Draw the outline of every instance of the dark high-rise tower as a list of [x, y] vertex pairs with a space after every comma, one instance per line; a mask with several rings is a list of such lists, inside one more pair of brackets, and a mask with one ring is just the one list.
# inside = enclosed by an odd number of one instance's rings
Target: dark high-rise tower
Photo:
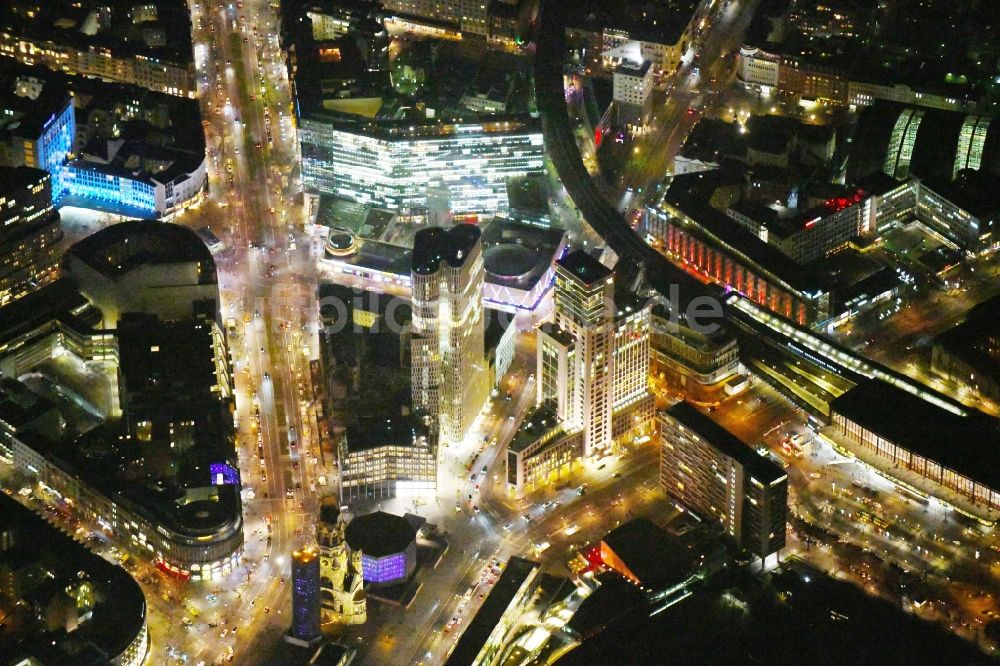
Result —
[[58, 276], [56, 242], [61, 238], [59, 213], [53, 207], [52, 198], [51, 175], [41, 170], [22, 166], [18, 167], [0, 167], [0, 305], [4, 305], [50, 283]]

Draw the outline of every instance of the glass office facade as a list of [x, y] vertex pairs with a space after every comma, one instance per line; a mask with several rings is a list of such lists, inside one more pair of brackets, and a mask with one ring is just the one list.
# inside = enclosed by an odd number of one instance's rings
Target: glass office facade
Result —
[[506, 178], [543, 172], [543, 144], [540, 126], [534, 122], [517, 120], [466, 124], [431, 122], [404, 126], [385, 123], [352, 124], [320, 119], [303, 119], [300, 132], [304, 184], [307, 188], [335, 195], [349, 200], [395, 210], [433, 208], [446, 209], [453, 213], [491, 214], [508, 208]]

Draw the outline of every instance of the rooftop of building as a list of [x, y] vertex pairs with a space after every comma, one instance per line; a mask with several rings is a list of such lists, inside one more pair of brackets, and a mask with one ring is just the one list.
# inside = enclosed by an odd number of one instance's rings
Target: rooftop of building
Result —
[[955, 100], [972, 100], [983, 91], [978, 57], [973, 50], [958, 49], [943, 52], [938, 48], [941, 43], [989, 41], [994, 23], [990, 10], [978, 3], [949, 3], [938, 0], [901, 5], [847, 0], [836, 3], [791, 3], [787, 0], [776, 0], [763, 4], [757, 11], [743, 42], [792, 59], [811, 68], [826, 68], [854, 80], [885, 85], [902, 84]]
[[[107, 663], [108, 658], [120, 655], [142, 631], [146, 621], [146, 602], [142, 590], [125, 570], [106, 561], [71, 539], [11, 498], [0, 496], [0, 532], [10, 531], [14, 538], [14, 545], [0, 553], [0, 562], [20, 563], [26, 567], [40, 567], [51, 573], [56, 584], [49, 589], [50, 594], [64, 593], [66, 586], [75, 582], [88, 581], [94, 588], [95, 603], [91, 617], [70, 633], [62, 628], [49, 632], [33, 620], [25, 624], [6, 618], [5, 631], [0, 632], [0, 653], [17, 663], [33, 657], [32, 663], [73, 664]], [[90, 653], [97, 659], [92, 662], [85, 657]], [[37, 601], [48, 601], [35, 595]]]
[[[951, 180], [954, 171], [956, 155], [960, 146], [963, 126], [971, 116], [964, 112], [911, 106], [891, 101], [876, 100], [873, 104], [863, 109], [853, 130], [850, 152], [847, 163], [847, 182], [856, 182], [865, 177], [880, 171], [885, 167], [887, 154], [897, 122], [904, 112], [913, 113], [919, 120], [910, 156], [909, 170], [911, 174], [920, 178], [934, 178], [940, 180]], [[1000, 175], [1000, 122], [985, 117], [986, 131], [981, 144], [969, 142], [970, 150], [979, 145], [982, 170]]]
[[975, 344], [982, 341], [986, 338], [1000, 334], [1000, 294], [977, 304], [967, 312], [964, 321], [938, 336], [935, 341], [949, 346], [954, 345]]
[[1000, 421], [975, 410], [968, 410], [968, 415], [960, 416], [932, 404], [910, 393], [877, 379], [871, 379], [862, 382], [830, 403], [831, 414], [838, 414], [900, 447], [933, 461], [958, 473], [994, 489], [1000, 488], [1000, 461], [985, 449], [1000, 436]]
[[[93, 151], [98, 158], [109, 155], [109, 148], [118, 150], [120, 157], [113, 162], [122, 174], [142, 170], [148, 178], [165, 182], [193, 169], [205, 158], [205, 140], [198, 100], [148, 90], [139, 86], [74, 76], [37, 65], [26, 65], [13, 59], [0, 57], [0, 93], [10, 90], [10, 95], [0, 94], [0, 108], [21, 108], [31, 114], [41, 126], [49, 122], [57, 112], [72, 102], [77, 126], [89, 138], [80, 155]], [[23, 82], [17, 89], [39, 95], [37, 100], [13, 95], [17, 81]], [[0, 133], [5, 121], [23, 124], [16, 113], [13, 117], [0, 115]]]
[[743, 263], [749, 262], [754, 269], [774, 276], [802, 295], [825, 291], [825, 286], [822, 277], [796, 263], [775, 247], [765, 242], [711, 204], [719, 192], [731, 191], [728, 197], [723, 194], [723, 198], [732, 198], [734, 203], [738, 202], [744, 178], [741, 170], [727, 167], [707, 171], [676, 175], [663, 199], [666, 204], [679, 210], [695, 222], [694, 228], [684, 227], [698, 235], [706, 236], [713, 246], [725, 247]]
[[786, 152], [790, 147], [800, 124], [797, 119], [774, 115], [758, 115], [751, 115], [747, 121], [746, 126], [748, 131], [746, 136], [748, 145], [751, 149], [774, 154]]
[[76, 437], [53, 440], [30, 431], [20, 436], [30, 447], [60, 469], [119, 502], [126, 502], [137, 512], [175, 532], [193, 538], [208, 536], [238, 527], [242, 518], [238, 485], [211, 485], [210, 463], [224, 461], [233, 454], [231, 441], [207, 441], [203, 437], [195, 448], [179, 453], [166, 442], [147, 442], [140, 451], [119, 426], [105, 424]]
[[707, 162], [721, 163], [726, 157], [733, 157], [741, 155], [744, 149], [746, 141], [744, 135], [739, 134], [737, 123], [729, 123], [719, 119], [703, 117], [699, 119], [687, 136], [679, 154], [685, 158]]
[[486, 99], [501, 104], [506, 110], [508, 100], [517, 82], [527, 76], [530, 62], [518, 55], [498, 51], [487, 53], [482, 60], [474, 78], [469, 85], [462, 97]]
[[23, 383], [11, 378], [5, 377], [0, 379], [0, 419], [7, 427], [16, 432], [22, 427], [29, 425], [42, 416], [55, 410], [56, 406], [52, 401], [31, 391]]
[[780, 204], [772, 203], [768, 205], [748, 200], [741, 200], [732, 205], [732, 210], [745, 215], [765, 227], [770, 235], [777, 239], [785, 239], [814, 226], [823, 223], [823, 219], [849, 207], [860, 204], [865, 200], [866, 192], [858, 187], [852, 190], [840, 188], [838, 193], [821, 204], [807, 208], [790, 208]]
[[[127, 313], [119, 320], [116, 332], [121, 390], [128, 395], [131, 418], [138, 418], [137, 410], [153, 422], [162, 420], [177, 421], [192, 420], [198, 423], [198, 436], [223, 436], [218, 430], [230, 415], [218, 395], [214, 329], [212, 320], [161, 321], [155, 315]], [[217, 410], [209, 407], [214, 403], [218, 405]]]
[[787, 11], [792, 0], [762, 0], [755, 12], [744, 36], [744, 43], [751, 46], [761, 48], [771, 45], [769, 39], [774, 31], [776, 23]]
[[[408, 339], [402, 337], [411, 318], [411, 306], [407, 300], [385, 294], [325, 283], [321, 283], [319, 290], [321, 317], [328, 328], [323, 332], [321, 341], [322, 365], [327, 380], [344, 388], [344, 396], [334, 401], [333, 407], [339, 413], [338, 420], [345, 426], [345, 443], [349, 453], [390, 445], [413, 445], [415, 437], [428, 437], [427, 447], [433, 448], [434, 433], [427, 426], [421, 413], [412, 409], [410, 369], [404, 358], [409, 349]], [[364, 311], [375, 316], [370, 328], [355, 323], [359, 321], [356, 311]]]
[[522, 451], [535, 442], [544, 435], [561, 426], [561, 422], [557, 417], [557, 413], [555, 407], [550, 401], [546, 401], [526, 415], [507, 447], [509, 451], [517, 453]]
[[357, 203], [322, 193], [319, 198], [319, 207], [317, 211], [316, 224], [328, 227], [332, 232], [342, 230], [364, 239], [381, 239], [389, 227], [398, 217], [398, 213], [366, 204]]
[[602, 541], [624, 564], [636, 577], [643, 586], [654, 590], [665, 589], [684, 581], [699, 567], [701, 551], [691, 543], [671, 535], [645, 517], [639, 517], [623, 524], [605, 535]]
[[510, 327], [515, 325], [514, 318], [501, 315], [489, 316], [484, 331], [484, 347], [488, 354], [494, 353], [501, 340]]
[[[926, 187], [976, 217], [982, 222], [992, 222], [1000, 213], [1000, 199], [995, 195], [1000, 189], [1000, 176], [986, 170], [963, 169], [957, 172], [953, 180], [933, 177], [922, 180], [921, 187]], [[989, 224], [979, 227], [980, 234], [989, 230]]]
[[187, 4], [181, 0], [149, 0], [142, 5], [143, 12], [130, 0], [49, 0], [45, 2], [34, 0], [11, 0], [0, 6], [0, 23], [7, 31], [22, 37], [74, 47], [83, 51], [90, 49], [106, 49], [118, 57], [143, 57], [177, 65], [187, 66], [193, 62], [193, 51], [191, 39], [191, 19]]
[[98, 140], [97, 145], [107, 150], [100, 156], [89, 150], [83, 153], [81, 158], [72, 160], [68, 163], [74, 168], [94, 172], [108, 176], [117, 176], [155, 186], [159, 184], [178, 183], [182, 182], [202, 165], [205, 159], [204, 153], [149, 143], [143, 140], [108, 141]]
[[44, 170], [34, 168], [26, 166], [18, 166], [14, 167], [6, 166], [0, 166], [0, 192], [5, 197], [12, 194], [16, 196], [19, 190], [31, 187], [50, 179], [49, 173]]
[[638, 63], [626, 60], [616, 67], [614, 73], [620, 75], [625, 75], [635, 77], [645, 77], [650, 71], [652, 64], [648, 59]]
[[901, 277], [893, 268], [886, 266], [850, 284], [836, 290], [838, 302], [845, 305], [860, 299], [872, 300], [890, 291], [900, 288], [903, 284]]
[[216, 282], [215, 265], [210, 251], [198, 235], [188, 228], [173, 224], [149, 220], [136, 220], [111, 225], [74, 244], [66, 253], [64, 263], [70, 259], [78, 260], [111, 279], [117, 279], [141, 266], [148, 264], [167, 264], [196, 263], [200, 265], [199, 284], [211, 284]]
[[[336, 316], [344, 315], [349, 323], [354, 317], [355, 310], [371, 313], [377, 317], [382, 332], [398, 335], [402, 330], [383, 330], [388, 319], [392, 319], [391, 327], [401, 329], [410, 322], [412, 315], [412, 307], [409, 301], [403, 298], [376, 291], [371, 291], [322, 281], [318, 287], [318, 295], [324, 323], [335, 326], [340, 323]], [[398, 363], [398, 354], [387, 354], [383, 353], [389, 363]], [[339, 309], [341, 305], [345, 306], [343, 310]]]
[[331, 259], [356, 267], [400, 277], [409, 277], [413, 262], [413, 250], [402, 245], [372, 240], [364, 240], [358, 244], [358, 249], [348, 256], [339, 256], [334, 258], [327, 255], [327, 259]]
[[481, 231], [477, 226], [470, 224], [460, 224], [448, 229], [437, 227], [422, 229], [415, 234], [412, 259], [412, 272], [419, 275], [431, 275], [440, 269], [442, 261], [452, 268], [461, 268], [480, 241]]
[[539, 328], [544, 334], [551, 337], [565, 346], [571, 345], [574, 341], [573, 335], [551, 322], [544, 322]]
[[509, 208], [515, 214], [549, 215], [549, 198], [550, 194], [547, 174], [542, 173], [506, 178], [506, 184]]
[[430, 436], [430, 429], [425, 419], [418, 413], [392, 413], [387, 409], [384, 414], [362, 414], [351, 420], [345, 427], [345, 434], [348, 451], [352, 453], [369, 450], [383, 446], [412, 446], [418, 438]]
[[334, 130], [363, 136], [378, 140], [404, 142], [426, 140], [438, 140], [455, 136], [470, 137], [479, 135], [522, 134], [541, 134], [541, 122], [526, 114], [496, 115], [481, 119], [430, 118], [414, 119], [372, 119], [354, 115], [316, 109], [303, 114], [303, 124], [314, 122], [329, 126]]
[[902, 663], [921, 662], [992, 663], [992, 659], [971, 642], [901, 609], [899, 604], [867, 593], [855, 584], [832, 577], [791, 557], [784, 559], [781, 567], [768, 574], [746, 571], [728, 576], [721, 574], [707, 584], [691, 589], [693, 595], [655, 615], [645, 612], [624, 615], [618, 622], [611, 615], [615, 608], [592, 624], [604, 624], [556, 662], [561, 666], [590, 666], [604, 663], [627, 664], [662, 664], [664, 655], [683, 655], [684, 662], [702, 664], [773, 664], [798, 662], [803, 654], [818, 654], [828, 663], [867, 663], [880, 661], [886, 653]]
[[631, 39], [669, 45], [673, 45], [679, 43], [693, 17], [698, 4], [695, 0], [673, 0], [665, 2], [658, 2], [650, 0], [588, 0], [576, 7], [569, 17], [571, 27], [588, 29], [596, 31], [603, 29], [626, 32]]
[[571, 252], [560, 259], [556, 263], [568, 275], [588, 287], [607, 280], [612, 276], [613, 271], [607, 267], [586, 251], [579, 249]]
[[345, 538], [352, 551], [361, 551], [363, 555], [375, 558], [381, 558], [403, 552], [416, 540], [416, 532], [410, 522], [403, 517], [381, 511], [377, 511], [372, 513], [356, 516], [348, 524], [345, 531]]
[[948, 354], [961, 360], [976, 371], [992, 378], [996, 381], [1000, 381], [1000, 360], [995, 352], [995, 341], [1000, 335], [1000, 295], [977, 305], [968, 312], [964, 321], [939, 335], [934, 340], [934, 346]]
[[771, 484], [787, 477], [783, 469], [759, 454], [752, 448], [688, 402], [682, 401], [669, 408], [665, 413], [723, 454], [742, 465], [746, 474], [765, 484]]
[[[12, 341], [53, 321], [72, 317], [74, 312], [79, 312], [88, 307], [88, 301], [78, 290], [75, 284], [69, 279], [61, 278], [32, 292], [27, 295], [0, 308], [0, 353], [2, 353]], [[99, 312], [98, 317], [93, 323], [100, 322]]]
[[[14, 138], [37, 139], [55, 116], [72, 104], [72, 98], [65, 87], [46, 85], [47, 75], [43, 78], [34, 75], [37, 71], [20, 66], [15, 60], [0, 57], [0, 111], [0, 137]], [[38, 73], [43, 74], [48, 71], [39, 68]]]
[[503, 617], [515, 596], [539, 565], [532, 561], [512, 556], [507, 562], [500, 576], [490, 590], [488, 595], [466, 627], [446, 662], [446, 666], [467, 666], [474, 663], [487, 640]]
[[624, 280], [616, 282], [616, 287], [614, 297], [614, 320], [617, 322], [627, 319], [635, 314], [652, 307], [653, 301], [634, 292], [623, 284]]
[[682, 338], [688, 344], [704, 350], [736, 344], [735, 340], [730, 331], [723, 326], [716, 327], [711, 333], [705, 333], [695, 330], [687, 325], [684, 311], [675, 318], [672, 315], [669, 305], [662, 303], [657, 303], [652, 306], [650, 324], [653, 329], [661, 328], [676, 337]]
[[484, 264], [487, 282], [530, 291], [546, 273], [564, 246], [565, 232], [560, 229], [547, 228], [515, 222], [505, 218], [495, 217], [483, 227], [481, 239], [484, 250]]
[[568, 623], [569, 628], [585, 639], [598, 634], [621, 618], [633, 617], [642, 618], [648, 614], [648, 599], [640, 587], [615, 572], [605, 572], [597, 573], [595, 577], [600, 586], [582, 602]]

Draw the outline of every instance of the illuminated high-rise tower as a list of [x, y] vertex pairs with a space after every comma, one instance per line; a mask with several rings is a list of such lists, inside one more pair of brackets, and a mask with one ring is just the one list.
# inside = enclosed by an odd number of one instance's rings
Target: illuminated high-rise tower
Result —
[[321, 638], [320, 623], [320, 561], [318, 551], [314, 546], [292, 552], [291, 565], [292, 593], [292, 624], [287, 638], [288, 642], [310, 644]]
[[575, 251], [559, 261], [556, 267], [555, 312], [557, 325], [573, 339], [573, 349], [569, 356], [567, 402], [561, 416], [573, 427], [581, 427], [584, 431], [584, 455], [588, 456], [610, 445], [611, 440], [612, 404], [611, 388], [614, 377], [613, 278], [612, 271], [584, 251]]
[[479, 228], [473, 225], [461, 224], [450, 229], [432, 228], [419, 231], [415, 238], [411, 276], [413, 305], [411, 353], [413, 404], [437, 419], [441, 441], [461, 442], [470, 430], [487, 397], [488, 381], [484, 350], [484, 317], [482, 297], [484, 270]]

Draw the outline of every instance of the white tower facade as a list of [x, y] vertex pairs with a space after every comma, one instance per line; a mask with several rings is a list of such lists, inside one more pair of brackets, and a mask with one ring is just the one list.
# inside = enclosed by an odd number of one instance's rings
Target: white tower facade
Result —
[[461, 224], [450, 229], [434, 228], [422, 230], [416, 234], [413, 253], [412, 280], [413, 309], [411, 351], [411, 375], [414, 407], [426, 410], [438, 423], [440, 438], [446, 442], [461, 442], [469, 432], [487, 397], [488, 377], [484, 346], [484, 316], [482, 296], [484, 268], [479, 228], [473, 225]]

